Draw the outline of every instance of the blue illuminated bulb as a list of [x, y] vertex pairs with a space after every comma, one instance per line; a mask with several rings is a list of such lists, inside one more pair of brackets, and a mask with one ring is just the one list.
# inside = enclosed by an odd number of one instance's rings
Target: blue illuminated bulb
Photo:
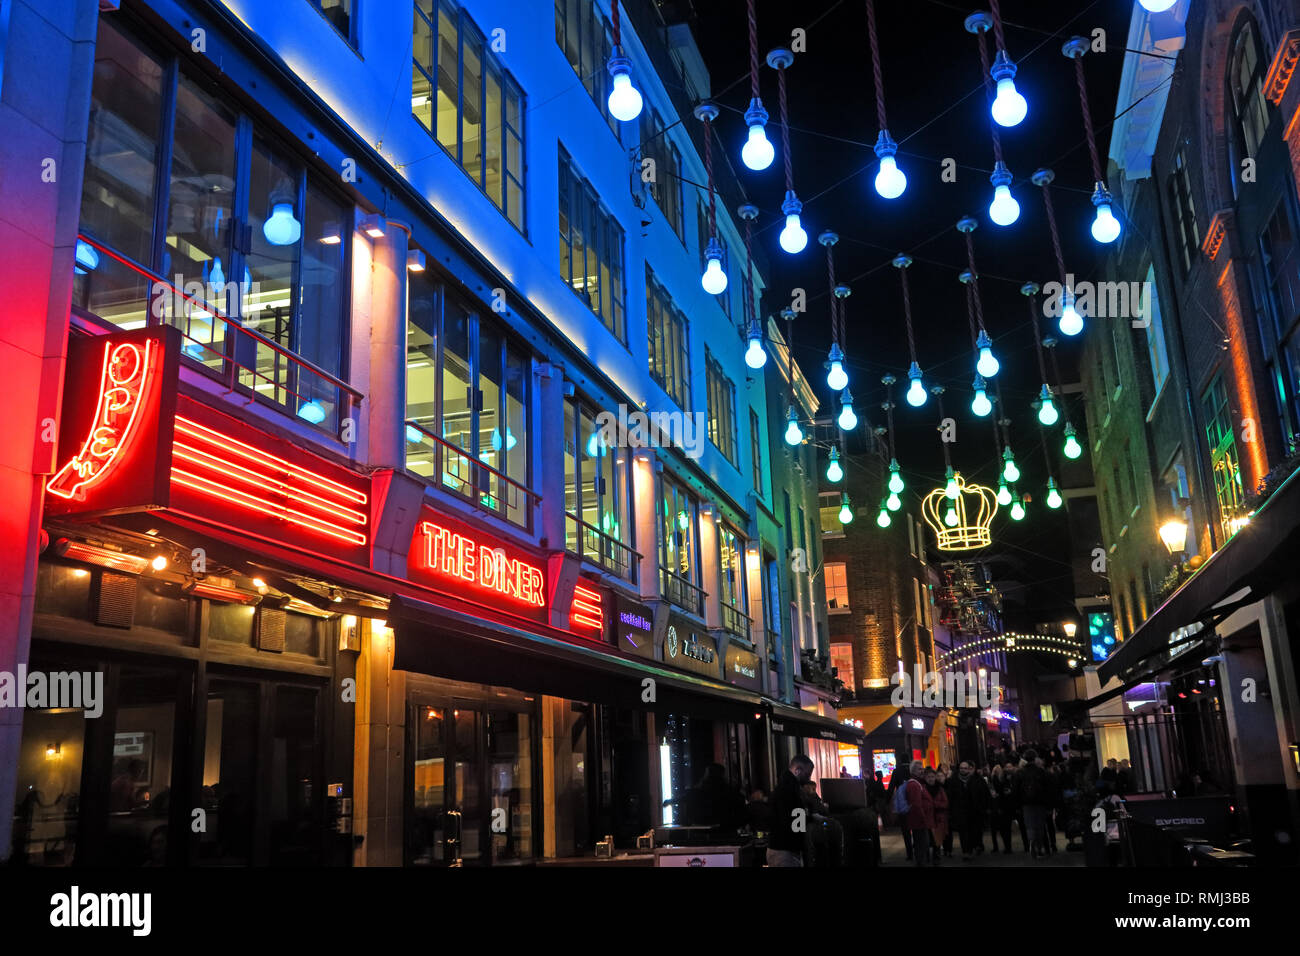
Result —
[[1004, 507], [1010, 504], [1012, 499], [1010, 491], [1004, 480], [1000, 480], [997, 495], [997, 500], [1000, 506]]
[[760, 171], [767, 168], [774, 160], [774, 147], [766, 136], [765, 128], [768, 117], [767, 111], [763, 108], [759, 99], [754, 98], [744, 116], [748, 129], [747, 141], [742, 148], [741, 155], [744, 165], [751, 170]]
[[599, 431], [593, 431], [586, 445], [586, 455], [590, 458], [597, 458], [602, 456], [604, 444]]
[[1063, 292], [1063, 309], [1058, 323], [1061, 333], [1068, 336], [1077, 336], [1083, 329], [1084, 325], [1083, 318], [1077, 310], [1075, 304], [1075, 297], [1073, 291], [1068, 289]]
[[788, 424], [784, 435], [784, 439], [788, 445], [794, 446], [800, 444], [804, 438], [804, 434], [799, 422], [798, 414], [795, 409], [791, 407], [788, 414]]
[[630, 76], [631, 61], [622, 55], [616, 48], [615, 54], [609, 58], [607, 68], [613, 81], [607, 103], [610, 114], [619, 120], [625, 122], [633, 120], [640, 114], [643, 103], [642, 96], [632, 84]]
[[989, 181], [995, 186], [995, 194], [988, 210], [990, 220], [1001, 226], [1007, 226], [1016, 222], [1020, 213], [1020, 206], [1011, 194], [1009, 187], [1013, 178], [1004, 162], [998, 161]]
[[84, 274], [97, 268], [101, 259], [98, 250], [83, 240], [78, 238], [75, 249], [75, 274]]
[[319, 424], [324, 421], [326, 414], [324, 407], [317, 401], [313, 399], [305, 403], [299, 408], [297, 413], [299, 417], [313, 424]]
[[1004, 452], [1004, 462], [1003, 477], [1006, 482], [1013, 484], [1018, 481], [1021, 473], [1016, 464], [1012, 450], [1008, 447]]
[[898, 511], [901, 507], [901, 500], [897, 493], [891, 492], [886, 501], [886, 505], [889, 511]]
[[889, 466], [890, 474], [888, 481], [888, 488], [891, 493], [898, 494], [904, 491], [905, 487], [904, 481], [901, 477], [900, 468], [896, 460], [892, 459]]
[[986, 382], [982, 376], [977, 375], [974, 381], [975, 394], [971, 404], [971, 409], [974, 414], [980, 417], [985, 417], [992, 411], [992, 404], [986, 393]]
[[219, 289], [225, 285], [226, 280], [220, 258], [214, 257], [208, 279], [208, 285], [215, 288]]
[[263, 223], [263, 235], [270, 244], [278, 246], [285, 246], [295, 244], [301, 235], [301, 224], [293, 214], [293, 205], [289, 202], [277, 202], [273, 204], [271, 216]]
[[977, 373], [986, 379], [996, 376], [1000, 369], [1000, 363], [994, 355], [991, 348], [991, 340], [985, 330], [981, 330], [977, 338], [978, 356], [976, 366]]
[[1063, 500], [1054, 478], [1049, 477], [1048, 486], [1048, 492], [1046, 502], [1048, 507], [1055, 510], [1061, 507]]
[[843, 479], [843, 470], [839, 462], [839, 453], [837, 448], [832, 447], [830, 453], [828, 465], [825, 473], [827, 481], [831, 483], [837, 483]]
[[1043, 426], [1053, 426], [1059, 419], [1059, 413], [1052, 396], [1049, 386], [1044, 383], [1041, 388], [1039, 398], [1038, 419]]
[[1004, 50], [999, 50], [989, 73], [996, 83], [996, 95], [991, 107], [991, 112], [995, 122], [1004, 127], [1014, 127], [1024, 120], [1027, 114], [1027, 101], [1017, 90], [1014, 81], [1017, 71], [1017, 67]]
[[719, 295], [725, 291], [728, 284], [728, 278], [722, 267], [722, 249], [715, 235], [709, 239], [705, 254], [706, 260], [706, 267], [701, 279], [701, 283], [705, 292], [711, 295]]
[[1176, 2], [1176, 0], [1139, 0], [1140, 6], [1148, 12], [1157, 13], [1163, 12], [1171, 8]]
[[921, 407], [926, 403], [928, 395], [922, 381], [922, 373], [917, 363], [913, 361], [908, 373], [910, 384], [905, 396], [908, 403], [914, 407]]
[[1082, 447], [1076, 436], [1076, 431], [1073, 425], [1067, 422], [1064, 430], [1065, 440], [1063, 448], [1063, 452], [1067, 458], [1074, 460], [1080, 457], [1082, 453]]
[[1121, 233], [1121, 225], [1112, 213], [1112, 196], [1102, 183], [1098, 183], [1092, 198], [1092, 202], [1096, 208], [1096, 214], [1091, 230], [1094, 239], [1099, 243], [1106, 244], [1113, 242]]
[[793, 191], [788, 191], [782, 206], [782, 211], [786, 218], [786, 223], [779, 237], [779, 243], [784, 251], [791, 254], [796, 254], [804, 250], [807, 244], [807, 234], [801, 225], [800, 216], [802, 205]]
[[[502, 438], [499, 428], [494, 428], [491, 435], [491, 446], [494, 451], [500, 451], [502, 448]], [[517, 439], [513, 434], [509, 427], [506, 428], [505, 447], [507, 451], [513, 448], [517, 443]]]
[[748, 334], [748, 343], [745, 355], [745, 360], [748, 367], [755, 370], [763, 368], [767, 360], [767, 355], [762, 343], [762, 335], [759, 325], [755, 320], [751, 324]]
[[879, 169], [875, 179], [875, 189], [882, 198], [893, 199], [901, 195], [906, 189], [907, 181], [905, 174], [898, 168], [896, 159], [897, 147], [886, 130], [881, 129], [874, 150], [879, 160]]
[[839, 428], [846, 432], [854, 429], [858, 423], [858, 418], [854, 412], [852, 395], [848, 389], [844, 389], [841, 395], [842, 406], [837, 421]]
[[834, 342], [829, 353], [828, 362], [827, 385], [832, 391], [839, 392], [843, 391], [849, 384], [849, 378], [843, 367], [844, 355], [838, 343]]

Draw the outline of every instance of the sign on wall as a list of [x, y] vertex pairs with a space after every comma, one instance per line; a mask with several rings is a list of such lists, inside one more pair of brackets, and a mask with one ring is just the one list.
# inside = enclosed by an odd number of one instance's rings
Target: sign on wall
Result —
[[702, 633], [695, 624], [683, 616], [672, 614], [669, 618], [663, 646], [663, 663], [708, 677], [717, 678], [720, 673], [717, 645], [713, 638], [706, 633]]
[[725, 679], [733, 684], [755, 690], [762, 690], [761, 669], [761, 662], [758, 655], [733, 643], [729, 643], [725, 655], [726, 661]]

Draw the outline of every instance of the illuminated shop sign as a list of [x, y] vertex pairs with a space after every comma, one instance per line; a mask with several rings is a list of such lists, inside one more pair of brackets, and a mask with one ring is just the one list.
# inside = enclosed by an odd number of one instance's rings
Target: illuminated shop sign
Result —
[[570, 624], [576, 628], [592, 630], [598, 633], [604, 629], [602, 593], [595, 589], [580, 583], [575, 585], [573, 598], [570, 611]]
[[761, 671], [761, 661], [758, 655], [734, 643], [728, 643], [725, 655], [726, 668], [725, 675], [727, 681], [735, 685], [757, 690], [762, 690]]
[[427, 520], [419, 523], [416, 536], [418, 544], [414, 557], [416, 566], [441, 577], [462, 582], [481, 592], [490, 593], [534, 607], [545, 607], [546, 601], [542, 570], [521, 559], [508, 557], [503, 548], [477, 540], [469, 534], [455, 532]]
[[694, 624], [685, 618], [675, 614], [670, 616], [663, 646], [663, 661], [671, 665], [710, 677], [719, 677], [717, 645], [711, 636], [697, 632]]
[[622, 651], [650, 659], [654, 659], [654, 612], [648, 606], [630, 599], [615, 591], [614, 596], [614, 612], [611, 616], [611, 642]]

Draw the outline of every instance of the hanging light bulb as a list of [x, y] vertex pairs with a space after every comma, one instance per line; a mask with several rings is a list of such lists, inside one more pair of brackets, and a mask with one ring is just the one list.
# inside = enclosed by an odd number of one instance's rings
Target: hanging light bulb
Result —
[[1017, 496], [1011, 508], [1011, 517], [1016, 521], [1020, 521], [1025, 517], [1026, 511], [1022, 498]]
[[610, 114], [619, 121], [626, 122], [633, 120], [640, 114], [643, 104], [642, 96], [632, 84], [630, 73], [631, 61], [622, 54], [620, 48], [616, 47], [606, 66], [613, 80], [607, 103]]
[[850, 392], [846, 387], [841, 394], [842, 407], [836, 423], [844, 431], [852, 431], [858, 423], [858, 418], [853, 408], [853, 400]]
[[1004, 162], [998, 161], [989, 181], [995, 186], [995, 194], [988, 210], [990, 220], [1001, 226], [1007, 226], [1016, 222], [1020, 213], [1020, 205], [1011, 194], [1009, 187], [1013, 179], [1012, 175]]
[[888, 482], [888, 488], [891, 493], [899, 494], [905, 490], [905, 484], [900, 473], [900, 467], [895, 459], [891, 459], [889, 467], [890, 475]]
[[1052, 396], [1050, 388], [1044, 383], [1041, 388], [1039, 398], [1038, 418], [1041, 424], [1049, 427], [1055, 424], [1059, 418], [1059, 413]]
[[1139, 0], [1140, 6], [1149, 12], [1156, 13], [1164, 12], [1169, 9], [1175, 4], [1176, 0]]
[[779, 237], [779, 241], [783, 250], [791, 254], [796, 254], [804, 250], [807, 244], [807, 234], [801, 225], [800, 216], [802, 205], [793, 191], [788, 191], [781, 210], [786, 217], [786, 223]]
[[1082, 330], [1084, 325], [1083, 319], [1077, 310], [1075, 304], [1075, 297], [1072, 290], [1067, 289], [1063, 293], [1063, 309], [1058, 323], [1060, 331], [1065, 335], [1070, 336], [1078, 335]]
[[1076, 436], [1076, 431], [1073, 425], [1067, 422], [1064, 431], [1065, 439], [1063, 452], [1067, 458], [1074, 460], [1079, 458], [1082, 453], [1082, 447]]
[[991, 77], [996, 81], [996, 95], [991, 107], [991, 112], [995, 122], [1004, 127], [1014, 127], [1024, 120], [1027, 114], [1027, 101], [1017, 90], [1014, 81], [1018, 69], [1004, 51], [1000, 49], [990, 70]]
[[949, 506], [944, 517], [944, 522], [947, 527], [956, 527], [959, 521], [957, 512], [955, 507]]
[[1112, 213], [1112, 196], [1102, 183], [1098, 183], [1091, 200], [1096, 209], [1096, 214], [1091, 230], [1094, 239], [1099, 243], [1106, 244], [1113, 242], [1121, 233], [1121, 225]]
[[1012, 450], [1009, 446], [1004, 452], [1004, 462], [1003, 477], [1007, 483], [1013, 484], [1018, 481], [1021, 473], [1016, 464]]
[[827, 481], [831, 483], [837, 483], [843, 479], [843, 470], [839, 462], [839, 453], [837, 448], [832, 447], [830, 453], [828, 466], [825, 473]]
[[945, 494], [947, 498], [954, 500], [958, 497], [959, 491], [959, 485], [953, 468], [949, 466], [946, 471]]
[[991, 348], [991, 340], [985, 330], [981, 330], [977, 338], [978, 357], [976, 365], [976, 370], [978, 374], [986, 379], [996, 376], [1000, 369], [1000, 363], [994, 355]]
[[226, 281], [220, 258], [214, 257], [210, 273], [208, 279], [208, 285], [219, 292], [225, 285]]
[[785, 442], [792, 446], [800, 444], [804, 439], [804, 434], [799, 422], [799, 418], [795, 409], [791, 407], [788, 414], [788, 425], [784, 435]]
[[997, 500], [1000, 506], [1004, 507], [1011, 504], [1011, 493], [1004, 480], [1000, 480], [997, 495]]
[[974, 383], [975, 394], [971, 404], [971, 409], [974, 414], [980, 417], [985, 417], [992, 411], [992, 404], [986, 393], [986, 383], [983, 377], [977, 374]]
[[711, 295], [719, 295], [726, 290], [728, 283], [728, 278], [722, 267], [722, 250], [716, 236], [711, 236], [706, 249], [706, 267], [701, 279], [701, 283], [705, 292]]
[[886, 505], [889, 511], [896, 512], [901, 508], [901, 500], [897, 493], [891, 493], [886, 500]]
[[1053, 477], [1049, 477], [1048, 484], [1048, 492], [1046, 502], [1049, 508], [1055, 510], [1061, 507], [1063, 500], [1056, 483]]
[[838, 343], [833, 342], [828, 359], [827, 385], [833, 392], [841, 392], [849, 385], [849, 378], [843, 367], [844, 355]]
[[908, 373], [910, 384], [905, 398], [912, 407], [921, 407], [926, 403], [928, 395], [922, 381], [922, 372], [917, 363], [913, 361]]
[[841, 500], [842, 504], [838, 517], [842, 525], [846, 525], [851, 523], [853, 519], [853, 512], [850, 505], [850, 500], [847, 492], [843, 492]]
[[748, 136], [741, 152], [743, 164], [751, 170], [758, 171], [766, 169], [774, 160], [774, 147], [766, 136], [765, 127], [769, 117], [760, 100], [756, 98], [751, 100], [750, 106], [743, 116], [748, 127]]
[[897, 145], [890, 137], [887, 131], [881, 129], [874, 150], [879, 160], [879, 170], [875, 178], [875, 189], [882, 198], [893, 199], [901, 195], [906, 189], [907, 181], [905, 174], [898, 168], [896, 160]]
[[767, 359], [767, 355], [762, 343], [762, 332], [757, 319], [751, 321], [747, 335], [748, 346], [745, 355], [745, 360], [748, 367], [755, 370], [763, 368]]
[[882, 529], [890, 526], [891, 522], [891, 518], [885, 501], [882, 501], [876, 521], [877, 525]]
[[78, 238], [75, 249], [75, 274], [84, 274], [97, 268], [101, 259], [98, 250], [83, 240]]
[[263, 224], [263, 232], [266, 239], [271, 245], [284, 246], [295, 244], [301, 235], [301, 224], [294, 216], [292, 202], [274, 202], [271, 214]]

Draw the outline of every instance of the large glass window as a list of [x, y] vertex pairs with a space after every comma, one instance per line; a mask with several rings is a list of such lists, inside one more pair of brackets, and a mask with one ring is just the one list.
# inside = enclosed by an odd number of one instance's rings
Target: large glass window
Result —
[[618, 121], [609, 113], [607, 104], [611, 80], [606, 65], [612, 52], [612, 28], [597, 7], [595, 0], [555, 0], [555, 37], [558, 45], [612, 131], [618, 135]]
[[1173, 248], [1173, 257], [1181, 266], [1184, 277], [1189, 271], [1200, 249], [1200, 239], [1185, 152], [1181, 147], [1175, 154], [1167, 185], [1174, 226], [1170, 231], [1170, 241]]
[[642, 111], [639, 118], [642, 160], [649, 159], [654, 162], [654, 177], [650, 185], [652, 194], [666, 220], [679, 238], [684, 238], [684, 221], [681, 182], [681, 162], [679, 150], [667, 135], [664, 125], [658, 113], [647, 105]]
[[1300, 442], [1300, 246], [1297, 242], [1291, 200], [1285, 197], [1279, 203], [1260, 238], [1258, 281], [1263, 287], [1258, 317], [1262, 344], [1279, 408], [1284, 439], [1292, 451]]
[[351, 45], [356, 46], [354, 8], [355, 0], [308, 0], [311, 4], [319, 10], [324, 17], [341, 35]]
[[1227, 77], [1234, 130], [1236, 134], [1229, 137], [1231, 162], [1230, 174], [1235, 194], [1239, 183], [1240, 163], [1247, 158], [1258, 158], [1258, 149], [1268, 124], [1268, 107], [1263, 91], [1263, 80], [1267, 66], [1262, 57], [1254, 24], [1248, 20], [1238, 31], [1234, 39]]
[[502, 66], [483, 35], [462, 10], [445, 0], [415, 0], [413, 17], [411, 110], [421, 123], [519, 230], [524, 230], [523, 187], [523, 95], [520, 86]]
[[569, 550], [628, 580], [635, 579], [635, 556], [632, 550], [633, 520], [631, 505], [631, 468], [628, 448], [607, 445], [606, 437], [597, 425], [595, 412], [572, 397], [565, 403], [564, 458], [566, 486], [566, 545]]
[[737, 462], [735, 407], [735, 385], [723, 372], [720, 366], [706, 350], [706, 369], [708, 400], [708, 419], [709, 437], [726, 458], [734, 464]]
[[663, 482], [663, 499], [661, 517], [661, 566], [664, 572], [663, 595], [678, 606], [698, 614], [703, 612], [698, 562], [696, 533], [698, 509], [695, 499], [674, 481], [666, 478]]
[[674, 305], [666, 290], [661, 286], [647, 264], [646, 271], [648, 342], [649, 350], [649, 369], [652, 379], [659, 384], [680, 408], [688, 409], [690, 405], [690, 369], [687, 319]]
[[530, 522], [528, 387], [532, 360], [499, 330], [429, 273], [411, 275], [408, 293], [406, 446], [408, 469], [525, 528]]
[[733, 528], [720, 522], [718, 526], [721, 617], [724, 629], [747, 638], [749, 634], [749, 620], [747, 614], [746, 587], [743, 555], [745, 544], [743, 537]]
[[846, 565], [842, 562], [829, 563], [824, 564], [825, 574], [825, 584], [828, 610], [833, 613], [842, 613], [850, 610]]
[[751, 408], [749, 413], [752, 463], [752, 482], [755, 492], [761, 497], [764, 492], [765, 483], [763, 473], [763, 444], [759, 418], [755, 410]]
[[1145, 288], [1148, 292], [1147, 297], [1147, 313], [1144, 317], [1148, 356], [1153, 380], [1153, 394], [1159, 393], [1168, 377], [1170, 370], [1159, 298], [1155, 280], [1154, 267], [1149, 265], [1145, 281]]
[[1203, 413], [1222, 530], [1225, 540], [1237, 529], [1233, 519], [1238, 519], [1245, 496], [1227, 389], [1221, 372], [1214, 379], [1203, 398]]
[[559, 206], [560, 274], [616, 337], [626, 344], [626, 327], [623, 258], [623, 232], [617, 221], [601, 202], [593, 188], [575, 169], [568, 155], [561, 146], [559, 153]]

